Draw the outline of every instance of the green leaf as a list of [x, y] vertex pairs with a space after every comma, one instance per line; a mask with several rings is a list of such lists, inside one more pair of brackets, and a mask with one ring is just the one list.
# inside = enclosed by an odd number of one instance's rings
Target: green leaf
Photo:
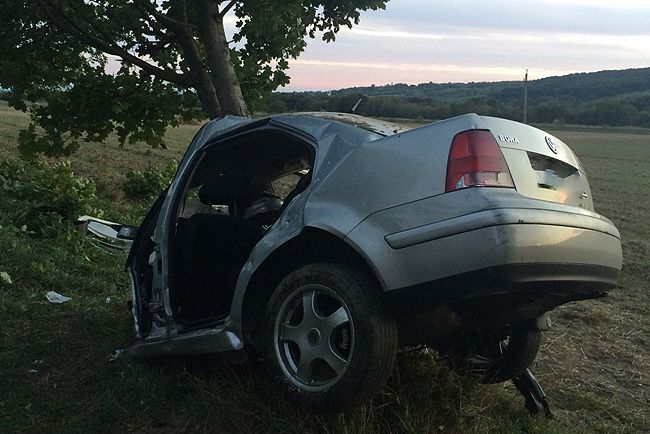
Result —
[[[249, 0], [236, 2], [232, 12], [236, 19], [236, 32], [227, 43], [213, 36], [224, 32], [222, 19], [214, 18], [214, 32], [202, 31], [198, 2], [169, 0], [149, 1], [115, 0], [108, 2], [65, 0], [41, 2], [26, 2], [22, 0], [3, 0], [0, 4], [0, 87], [12, 107], [31, 113], [31, 123], [19, 135], [19, 149], [24, 157], [31, 158], [35, 155], [64, 156], [72, 154], [85, 142], [102, 142], [113, 133], [122, 145], [138, 142], [154, 147], [160, 146], [167, 127], [178, 125], [179, 121], [219, 116], [223, 110], [246, 112], [261, 106], [275, 89], [288, 83], [289, 61], [299, 56], [307, 46], [305, 38], [318, 36], [327, 41], [334, 41], [338, 29], [358, 23], [360, 11], [384, 9], [386, 0], [297, 1]], [[229, 80], [209, 69], [231, 64], [237, 76]], [[214, 8], [221, 8], [230, 2], [210, 2]], [[229, 97], [237, 100], [237, 104], [226, 104]], [[243, 95], [245, 105], [238, 96]]]

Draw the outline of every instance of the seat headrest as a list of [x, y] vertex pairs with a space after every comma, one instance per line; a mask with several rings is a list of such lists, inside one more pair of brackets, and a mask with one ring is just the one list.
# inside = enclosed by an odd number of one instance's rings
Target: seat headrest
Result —
[[246, 202], [251, 200], [255, 194], [255, 190], [246, 176], [238, 175], [218, 175], [208, 180], [199, 190], [198, 194], [201, 202], [208, 204], [229, 204], [238, 201], [242, 201]]

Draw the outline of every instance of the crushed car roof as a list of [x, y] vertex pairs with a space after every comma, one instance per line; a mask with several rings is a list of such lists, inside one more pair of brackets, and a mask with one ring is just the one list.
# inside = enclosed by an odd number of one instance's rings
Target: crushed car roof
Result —
[[189, 147], [191, 151], [199, 149], [210, 143], [216, 138], [230, 132], [234, 132], [247, 125], [252, 128], [257, 125], [263, 125], [269, 123], [277, 123], [287, 125], [311, 136], [319, 143], [332, 136], [337, 135], [351, 143], [363, 143], [394, 134], [402, 129], [399, 125], [388, 122], [347, 113], [321, 112], [301, 112], [301, 113], [277, 115], [259, 119], [229, 115], [207, 122], [194, 137]]
[[298, 112], [291, 115], [294, 116], [307, 116], [337, 121], [352, 125], [357, 127], [377, 133], [383, 136], [387, 136], [395, 134], [404, 129], [403, 127], [395, 123], [348, 113], [330, 112]]

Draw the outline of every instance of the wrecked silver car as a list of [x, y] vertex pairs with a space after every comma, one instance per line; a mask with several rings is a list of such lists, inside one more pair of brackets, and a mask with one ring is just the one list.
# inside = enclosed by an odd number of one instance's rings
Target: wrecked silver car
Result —
[[136, 359], [163, 355], [231, 352], [261, 355], [273, 379], [289, 400], [312, 411], [337, 411], [361, 404], [381, 389], [390, 374], [399, 346], [432, 345], [491, 382], [521, 379], [538, 352], [541, 331], [549, 327], [547, 312], [567, 302], [598, 297], [616, 284], [622, 261], [619, 232], [608, 219], [595, 212], [585, 172], [574, 153], [560, 140], [536, 128], [506, 120], [469, 114], [402, 132], [393, 125], [349, 115], [313, 114], [275, 116], [259, 120], [231, 116], [206, 123], [193, 139], [168, 190], [160, 196], [140, 226], [128, 257], [136, 337], [128, 353]]

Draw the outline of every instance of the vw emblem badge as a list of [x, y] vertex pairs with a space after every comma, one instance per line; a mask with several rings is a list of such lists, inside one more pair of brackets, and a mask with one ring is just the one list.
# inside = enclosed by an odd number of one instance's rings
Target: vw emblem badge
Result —
[[553, 153], [557, 154], [557, 146], [554, 141], [550, 136], [546, 136], [545, 139], [546, 142], [549, 148]]

